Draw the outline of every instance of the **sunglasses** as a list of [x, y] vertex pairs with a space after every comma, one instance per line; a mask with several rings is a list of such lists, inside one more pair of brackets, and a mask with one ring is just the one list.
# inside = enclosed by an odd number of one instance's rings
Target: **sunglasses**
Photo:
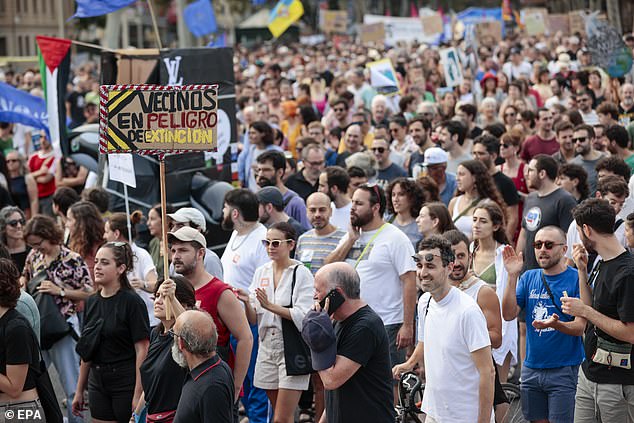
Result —
[[505, 113], [504, 116], [511, 117], [517, 116], [516, 115], [516, 113]]
[[126, 242], [118, 241], [112, 241], [107, 243], [106, 244], [106, 245], [110, 245], [118, 248], [122, 247], [126, 245]]
[[370, 149], [374, 152], [379, 152], [377, 153], [383, 154], [386, 150], [386, 148], [382, 147], [378, 147]]
[[550, 250], [554, 248], [555, 246], [559, 246], [566, 245], [563, 243], [556, 243], [552, 241], [536, 241], [533, 243], [533, 247], [538, 250], [542, 249], [544, 245], [546, 249]]
[[17, 159], [6, 159], [6, 163], [12, 163], [19, 162], [19, 160]]
[[580, 137], [576, 138], [574, 138], [571, 140], [575, 143], [580, 142], [584, 142], [589, 138], [585, 137]]
[[508, 148], [512, 146], [509, 144], [502, 144], [504, 143], [500, 144], [500, 147], [503, 148]]
[[26, 223], [25, 219], [15, 219], [13, 220], [7, 221], [7, 224], [10, 226], [15, 227], [19, 224], [23, 227]]
[[263, 247], [268, 247], [270, 246], [274, 248], [278, 248], [283, 242], [289, 242], [293, 241], [292, 239], [278, 240], [270, 240], [266, 239], [262, 240]]
[[417, 262], [425, 261], [426, 262], [432, 262], [434, 259], [434, 257], [438, 257], [442, 259], [441, 255], [430, 253], [428, 253], [423, 255], [417, 254], [413, 255], [412, 258]]

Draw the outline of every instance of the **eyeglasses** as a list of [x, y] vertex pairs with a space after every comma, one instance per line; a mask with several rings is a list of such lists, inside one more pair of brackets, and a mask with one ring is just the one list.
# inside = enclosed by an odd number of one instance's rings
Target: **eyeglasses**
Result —
[[13, 220], [7, 221], [7, 224], [10, 226], [15, 227], [19, 224], [23, 227], [26, 223], [25, 219], [15, 219]]
[[386, 150], [386, 148], [382, 147], [377, 147], [370, 149], [374, 152], [377, 152], [381, 154], [383, 154]]
[[571, 140], [575, 143], [580, 142], [584, 142], [589, 138], [587, 137], [580, 137], [576, 138], [574, 138]]
[[505, 113], [504, 116], [507, 117], [512, 117], [516, 116], [516, 113], [512, 112], [514, 113]]
[[39, 248], [45, 240], [44, 239], [40, 239], [40, 241], [35, 243], [30, 243], [27, 241], [28, 246], [34, 249]]
[[266, 239], [262, 240], [262, 243], [265, 248], [267, 248], [270, 246], [274, 248], [278, 248], [283, 242], [289, 242], [293, 241], [292, 239], [278, 240], [271, 240]]
[[6, 163], [10, 163], [19, 162], [19, 159], [6, 159]]
[[311, 161], [305, 160], [304, 163], [306, 163], [314, 167], [318, 167], [323, 165], [324, 164], [324, 160], [316, 161]]
[[533, 247], [538, 250], [542, 249], [542, 247], [544, 247], [548, 250], [552, 250], [555, 246], [559, 246], [566, 245], [563, 243], [556, 243], [552, 241], [536, 241], [533, 243]]
[[500, 148], [509, 148], [512, 146], [509, 144], [505, 144], [501, 143], [500, 146]]
[[434, 257], [438, 257], [442, 259], [441, 255], [430, 253], [428, 253], [423, 255], [417, 254], [413, 255], [412, 257], [416, 262], [420, 262], [423, 261], [428, 262], [428, 263], [433, 261]]

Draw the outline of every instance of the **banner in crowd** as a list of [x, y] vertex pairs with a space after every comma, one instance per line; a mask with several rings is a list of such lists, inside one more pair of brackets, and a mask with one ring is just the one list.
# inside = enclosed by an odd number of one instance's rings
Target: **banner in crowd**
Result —
[[605, 70], [611, 77], [616, 78], [621, 77], [628, 73], [632, 67], [632, 51], [625, 44], [619, 32], [607, 22], [599, 19], [598, 16], [599, 12], [595, 11], [588, 15], [584, 15], [585, 32], [587, 33], [587, 46], [592, 58], [593, 64], [598, 66]]
[[70, 70], [71, 40], [42, 36], [36, 36], [42, 85], [47, 106], [49, 131], [52, 144], [56, 153], [66, 155], [70, 152], [67, 150], [66, 115], [66, 91]]
[[463, 79], [462, 67], [460, 62], [459, 55], [456, 48], [447, 48], [439, 51], [442, 65], [443, 65], [446, 84], [447, 87], [455, 87], [462, 83]]
[[427, 36], [437, 36], [443, 33], [444, 29], [442, 16], [438, 12], [425, 16], [421, 16], [420, 18], [423, 30], [423, 33]]
[[77, 5], [76, 12], [71, 18], [84, 18], [104, 15], [130, 5], [136, 2], [136, 0], [76, 0]]
[[362, 43], [379, 42], [383, 42], [385, 38], [385, 28], [383, 22], [376, 22], [378, 23], [360, 25], [359, 32], [360, 40]]
[[17, 89], [6, 83], [0, 81], [0, 122], [18, 123], [40, 129], [48, 131], [48, 115], [45, 100], [39, 97], [34, 96], [24, 91]]
[[366, 64], [366, 66], [370, 72], [370, 85], [379, 93], [388, 96], [396, 95], [400, 90], [400, 85], [394, 68], [390, 59], [384, 59]]
[[363, 24], [373, 24], [381, 22], [384, 24], [385, 36], [385, 43], [392, 46], [400, 42], [413, 42], [415, 41], [432, 44], [436, 42], [437, 36], [429, 37], [424, 34], [420, 18], [393, 17], [378, 15], [364, 15]]
[[554, 35], [558, 32], [561, 32], [563, 34], [570, 34], [570, 19], [568, 14], [548, 14], [548, 29], [550, 35]]
[[348, 28], [348, 15], [347, 11], [343, 10], [326, 10], [320, 9], [319, 14], [319, 26], [322, 32], [327, 33], [346, 33]]
[[541, 35], [547, 32], [548, 14], [548, 10], [545, 8], [531, 8], [527, 9], [523, 9], [521, 12], [522, 17], [522, 21], [524, 25], [526, 34], [530, 36], [534, 36]]
[[100, 149], [101, 153], [120, 152], [131, 152], [143, 154], [154, 154], [158, 152], [215, 150], [217, 145], [216, 129], [218, 122], [217, 106], [218, 100], [218, 85], [205, 85], [162, 86], [154, 85], [102, 85], [100, 92], [101, 99], [100, 118]]

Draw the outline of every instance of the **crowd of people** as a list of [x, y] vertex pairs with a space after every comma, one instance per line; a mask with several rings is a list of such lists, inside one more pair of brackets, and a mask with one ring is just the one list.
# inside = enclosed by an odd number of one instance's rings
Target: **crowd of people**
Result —
[[[224, 197], [222, 229], [232, 233], [220, 256], [207, 246], [211, 238], [203, 212], [193, 207], [157, 206], [130, 216], [110, 209], [107, 190], [92, 185], [88, 170], [57, 154], [47, 134], [17, 123], [0, 123], [0, 406], [7, 410], [49, 411], [39, 390], [40, 358], [59, 375], [67, 421], [79, 423], [90, 417], [96, 422], [239, 422], [295, 422], [389, 422], [395, 420], [396, 384], [403, 373], [416, 370], [427, 383], [421, 405], [428, 422], [503, 422], [509, 404], [500, 384], [519, 379], [525, 420], [559, 422], [634, 422], [634, 371], [632, 367], [634, 280], [634, 188], [630, 182], [634, 161], [634, 86], [630, 77], [612, 78], [593, 64], [583, 36], [559, 34], [536, 37], [514, 36], [464, 55], [463, 82], [447, 88], [438, 50], [425, 45], [367, 46], [341, 41], [309, 46], [236, 46], [234, 59], [239, 146], [238, 185]], [[97, 68], [89, 62], [76, 69], [66, 97], [69, 128], [96, 121]], [[399, 93], [383, 94], [371, 85], [366, 63], [389, 57], [399, 80]], [[42, 89], [37, 71], [3, 72], [5, 81], [35, 94]], [[137, 229], [148, 227], [149, 243], [137, 236]], [[634, 49], [634, 35], [623, 38]]]

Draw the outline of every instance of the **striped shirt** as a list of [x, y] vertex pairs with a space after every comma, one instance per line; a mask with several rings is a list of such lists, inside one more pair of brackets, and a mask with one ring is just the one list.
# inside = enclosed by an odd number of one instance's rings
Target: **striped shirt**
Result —
[[341, 239], [347, 232], [338, 228], [330, 234], [322, 236], [318, 236], [313, 228], [299, 237], [295, 254], [295, 258], [300, 261], [312, 271], [313, 275], [323, 266], [326, 257], [335, 250]]

